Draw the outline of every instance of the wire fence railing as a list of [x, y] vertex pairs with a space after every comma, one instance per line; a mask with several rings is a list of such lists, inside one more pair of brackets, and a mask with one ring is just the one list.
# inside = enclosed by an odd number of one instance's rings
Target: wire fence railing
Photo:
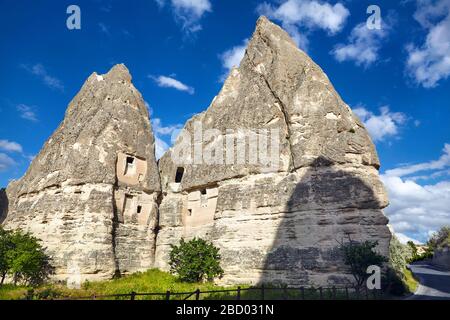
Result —
[[132, 292], [123, 294], [95, 295], [75, 297], [55, 297], [54, 300], [168, 300], [176, 300], [180, 301], [187, 300], [378, 300], [383, 299], [383, 294], [381, 290], [358, 289], [353, 287], [300, 287], [296, 288], [292, 287], [273, 287], [261, 286], [255, 287], [243, 288], [239, 287], [231, 289], [213, 290], [207, 290], [203, 291], [199, 289], [194, 291], [180, 292], [167, 291], [163, 293], [144, 293]]

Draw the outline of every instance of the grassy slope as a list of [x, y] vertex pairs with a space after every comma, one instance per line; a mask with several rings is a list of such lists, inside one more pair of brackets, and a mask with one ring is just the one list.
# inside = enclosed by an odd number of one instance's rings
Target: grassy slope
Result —
[[406, 269], [404, 269], [403, 275], [404, 273], [404, 278], [403, 280], [409, 291], [409, 292], [413, 293], [417, 290], [418, 284], [418, 282], [410, 270]]
[[[172, 292], [193, 292], [198, 289], [202, 291], [226, 289], [211, 283], [206, 283], [196, 284], [179, 282], [176, 277], [160, 270], [153, 269], [142, 273], [138, 273], [122, 278], [109, 281], [95, 282], [85, 282], [80, 289], [69, 289], [62, 285], [47, 285], [33, 290], [42, 297], [59, 297], [76, 298], [120, 294], [130, 294], [131, 292], [144, 293], [165, 293], [168, 289]], [[0, 288], [0, 300], [11, 299], [25, 299], [28, 289], [25, 287], [16, 287], [9, 285]], [[165, 299], [165, 295], [155, 297], [136, 297], [136, 299]], [[234, 289], [238, 287], [225, 288], [227, 289]], [[201, 298], [207, 298], [205, 294]], [[176, 297], [180, 299], [185, 296]]]

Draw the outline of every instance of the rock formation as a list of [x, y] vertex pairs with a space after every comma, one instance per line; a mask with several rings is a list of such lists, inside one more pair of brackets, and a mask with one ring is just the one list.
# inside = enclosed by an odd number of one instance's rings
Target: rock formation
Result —
[[157, 221], [157, 199], [160, 193], [160, 181], [154, 151], [154, 143], [148, 111], [140, 94], [131, 83], [131, 76], [124, 65], [116, 65], [107, 75], [92, 74], [69, 105], [63, 121], [34, 160], [23, 178], [10, 184], [7, 190], [9, 205], [8, 215], [5, 222], [6, 228], [19, 228], [31, 232], [43, 241], [53, 260], [58, 278], [72, 281], [109, 278], [118, 272], [125, 273], [148, 269], [153, 265], [154, 231]]
[[0, 225], [6, 217], [8, 210], [8, 199], [6, 195], [6, 190], [4, 189], [0, 189]]
[[69, 106], [63, 123], [48, 141], [23, 178], [8, 187], [9, 210], [5, 223], [8, 228], [23, 228], [31, 231], [43, 240], [54, 258], [59, 278], [67, 278], [77, 270], [87, 279], [107, 278], [118, 272], [125, 273], [156, 267], [167, 270], [170, 247], [182, 238], [204, 237], [220, 247], [225, 275], [221, 283], [287, 283], [291, 285], [309, 285], [340, 284], [349, 280], [337, 251], [338, 242], [349, 237], [355, 240], [378, 240], [381, 254], [388, 254], [390, 235], [382, 210], [388, 203], [385, 191], [378, 175], [379, 161], [373, 144], [364, 126], [341, 99], [324, 73], [305, 53], [298, 49], [286, 32], [263, 17], [259, 20], [240, 67], [232, 70], [221, 91], [207, 110], [189, 120], [173, 148], [161, 158], [157, 167], [154, 154], [154, 140], [143, 99], [131, 83], [131, 78], [124, 66], [116, 66], [105, 76], [92, 75]]
[[[186, 144], [185, 138], [179, 138], [173, 149], [164, 155], [159, 164], [164, 197], [160, 206], [160, 231], [157, 239], [156, 266], [166, 270], [170, 244], [176, 243], [181, 237], [190, 238], [199, 235], [213, 241], [221, 250], [225, 274], [223, 284], [239, 283], [280, 282], [292, 284], [338, 284], [346, 281], [344, 267], [338, 258], [336, 247], [349, 236], [355, 240], [379, 240], [379, 252], [387, 255], [390, 236], [382, 210], [388, 203], [385, 191], [378, 175], [379, 161], [373, 144], [364, 126], [337, 94], [324, 72], [303, 52], [295, 44], [285, 31], [263, 17], [258, 20], [256, 29], [239, 68], [232, 70], [221, 91], [206, 111], [190, 120], [184, 129], [192, 139], [192, 146], [182, 157], [173, 155], [179, 144]], [[251, 165], [250, 159], [255, 151], [247, 151], [245, 164], [218, 165], [195, 161], [195, 148], [201, 146], [208, 150], [223, 146], [229, 137], [235, 147], [237, 134], [227, 130], [239, 128], [258, 130], [278, 128], [279, 155], [277, 165], [271, 168]], [[195, 134], [196, 126], [205, 130], [214, 128], [221, 131], [222, 136], [201, 140]]]

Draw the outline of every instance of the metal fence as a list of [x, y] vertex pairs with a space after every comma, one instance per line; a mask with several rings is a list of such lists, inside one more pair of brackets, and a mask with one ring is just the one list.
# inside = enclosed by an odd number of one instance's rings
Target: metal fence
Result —
[[202, 291], [198, 289], [192, 292], [175, 292], [167, 291], [164, 293], [142, 293], [132, 292], [125, 294], [103, 295], [96, 295], [81, 297], [58, 297], [57, 300], [154, 300], [176, 300], [180, 301], [187, 300], [375, 300], [384, 299], [381, 290], [369, 290], [366, 288], [359, 290], [353, 287], [301, 287], [297, 288], [287, 287], [268, 287], [262, 286], [260, 287], [243, 288], [215, 290]]

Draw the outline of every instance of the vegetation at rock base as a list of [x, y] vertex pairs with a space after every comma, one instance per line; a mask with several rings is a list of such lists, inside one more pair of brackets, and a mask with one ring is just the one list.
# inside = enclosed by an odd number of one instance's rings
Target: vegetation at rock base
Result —
[[427, 243], [428, 246], [433, 250], [437, 250], [441, 249], [445, 247], [450, 247], [450, 226], [444, 226], [437, 232], [432, 235]]
[[394, 234], [390, 243], [390, 251], [389, 264], [391, 268], [391, 277], [390, 282], [391, 286], [389, 291], [393, 294], [400, 295], [408, 293], [414, 293], [418, 285], [418, 282], [413, 275], [410, 270], [408, 270], [407, 266], [412, 260], [414, 256], [414, 251], [417, 255], [417, 249], [414, 245], [415, 251], [410, 244], [405, 245], [400, 242]]
[[187, 242], [183, 239], [181, 239], [180, 244], [171, 246], [170, 258], [169, 262], [171, 273], [178, 275], [179, 279], [186, 282], [193, 282], [212, 281], [216, 278], [220, 278], [223, 276], [224, 272], [220, 265], [220, 261], [221, 257], [219, 253], [219, 249], [215, 247], [212, 243], [206, 241], [200, 238], [195, 238]]
[[35, 286], [43, 284], [49, 277], [53, 271], [49, 258], [45, 252], [44, 248], [40, 245], [39, 240], [28, 233], [25, 233], [19, 230], [11, 231], [5, 230], [0, 226], [0, 285], [3, 285], [6, 278], [9, 277], [14, 284], [28, 285]]
[[[96, 299], [120, 299], [129, 300], [130, 296], [119, 298], [112, 297], [102, 298], [101, 296], [128, 294], [132, 292], [143, 293], [162, 293], [158, 296], [137, 296], [136, 299], [162, 300], [166, 299], [166, 292], [171, 290], [171, 299], [182, 299], [188, 295], [175, 295], [175, 293], [182, 293], [193, 292], [198, 289], [202, 291], [207, 291], [229, 289], [237, 289], [237, 286], [225, 288], [210, 282], [198, 283], [189, 283], [180, 281], [177, 276], [156, 269], [152, 269], [145, 272], [138, 272], [118, 279], [95, 282], [87, 282], [82, 283], [79, 289], [69, 289], [64, 283], [43, 285], [34, 288], [22, 286], [5, 285], [0, 288], [0, 300], [9, 299], [57, 299], [64, 298], [75, 299], [80, 298], [99, 297]], [[202, 299], [206, 299], [208, 295], [202, 294]], [[241, 286], [243, 289], [247, 286]]]
[[343, 254], [344, 262], [349, 268], [351, 273], [355, 280], [355, 288], [362, 288], [370, 275], [367, 272], [368, 267], [373, 265], [381, 267], [388, 260], [374, 250], [378, 246], [378, 241], [370, 241], [358, 242], [350, 239], [347, 243], [341, 243], [340, 248]]

